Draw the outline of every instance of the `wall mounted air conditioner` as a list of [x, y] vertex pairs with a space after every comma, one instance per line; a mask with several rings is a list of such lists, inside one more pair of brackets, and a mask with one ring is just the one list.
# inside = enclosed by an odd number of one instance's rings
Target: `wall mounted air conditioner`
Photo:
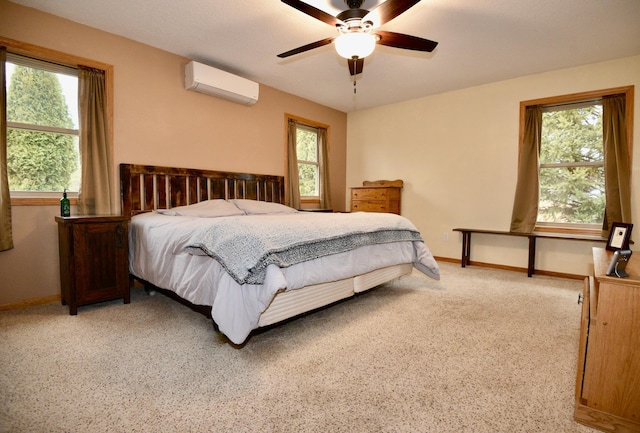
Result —
[[246, 105], [252, 105], [257, 102], [259, 94], [259, 84], [241, 77], [232, 74], [195, 61], [192, 61], [185, 66], [185, 89], [203, 93]]

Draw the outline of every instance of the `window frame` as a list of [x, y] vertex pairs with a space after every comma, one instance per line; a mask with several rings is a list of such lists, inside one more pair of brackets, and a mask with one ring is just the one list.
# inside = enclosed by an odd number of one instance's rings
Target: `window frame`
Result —
[[[63, 74], [75, 77], [77, 82], [79, 80], [77, 67], [62, 65], [58, 63], [29, 56], [18, 55], [14, 52], [8, 52], [6, 62], [25, 67], [40, 70], [57, 74]], [[68, 135], [73, 136], [79, 143], [80, 135], [79, 129], [70, 129], [43, 125], [15, 122], [7, 120], [6, 125], [7, 129], [15, 129], [27, 131]], [[32, 191], [10, 190], [10, 197], [24, 199], [38, 199], [58, 197], [59, 198], [62, 191]], [[78, 191], [67, 191], [68, 198], [72, 199], [77, 199]]]
[[314, 130], [316, 134], [316, 161], [311, 161], [300, 159], [297, 154], [296, 156], [297, 157], [296, 161], [299, 167], [300, 164], [305, 164], [315, 166], [317, 173], [317, 181], [318, 195], [304, 196], [300, 193], [300, 198], [301, 202], [320, 202], [320, 192], [319, 190], [321, 181], [320, 176], [321, 177], [319, 148], [317, 140], [318, 131], [318, 127], [309, 125], [305, 123], [299, 122], [296, 126], [297, 129], [303, 129]]
[[[626, 136], [629, 161], [632, 161], [633, 138], [634, 100], [634, 86], [623, 86], [612, 88], [569, 94], [524, 101], [520, 101], [519, 126], [518, 153], [520, 152], [524, 140], [525, 128], [525, 111], [528, 106], [536, 106], [567, 105], [573, 103], [578, 103], [591, 100], [595, 101], [604, 97], [613, 95], [624, 94], [625, 98]], [[591, 226], [576, 224], [546, 223], [536, 222], [534, 230], [544, 232], [592, 234], [601, 234], [601, 228], [592, 228]]]
[[[325, 128], [327, 137], [325, 144], [327, 153], [329, 153], [330, 148], [329, 141], [329, 125], [328, 125], [315, 121], [289, 114], [285, 114], [285, 125], [288, 125], [290, 119], [298, 123], [308, 127], [317, 129], [320, 128]], [[320, 196], [304, 196], [300, 195], [300, 204], [312, 204], [316, 205], [320, 204]], [[322, 171], [320, 165], [320, 148], [317, 146], [318, 158], [318, 171], [320, 176], [322, 176]], [[285, 161], [285, 171], [288, 177], [288, 171], [286, 168], [289, 156], [286, 145], [286, 139], [285, 142], [285, 152], [286, 156]], [[322, 185], [322, 179], [319, 176], [318, 181]], [[286, 182], [287, 186], [290, 182]], [[299, 161], [296, 157], [296, 161]]]
[[[576, 230], [582, 230], [595, 233], [601, 230], [602, 222], [598, 223], [569, 223], [547, 222], [536, 221], [536, 230], [540, 231], [549, 228], [560, 228], [569, 230], [573, 232]], [[598, 105], [602, 106], [602, 97], [583, 100], [565, 103], [545, 104], [541, 104], [544, 117], [545, 112], [561, 111], [588, 107], [592, 107]], [[538, 175], [539, 180], [542, 176], [542, 169], [578, 167], [605, 167], [604, 151], [602, 161], [596, 162], [575, 162], [545, 163], [539, 162]], [[544, 129], [544, 119], [541, 127]], [[604, 140], [601, 145], [604, 147]]]
[[[0, 45], [6, 47], [8, 53], [16, 54], [21, 56], [28, 57], [43, 61], [64, 65], [75, 68], [82, 66], [103, 70], [105, 73], [105, 82], [107, 94], [107, 113], [109, 120], [109, 126], [108, 133], [110, 142], [113, 143], [113, 97], [114, 93], [113, 82], [114, 66], [105, 63], [35, 45], [0, 36]], [[11, 192], [11, 206], [41, 206], [58, 205], [60, 198], [59, 193], [35, 192]], [[68, 194], [72, 205], [77, 204], [77, 194]], [[111, 152], [115, 151], [112, 145]], [[55, 198], [51, 196], [55, 194]]]

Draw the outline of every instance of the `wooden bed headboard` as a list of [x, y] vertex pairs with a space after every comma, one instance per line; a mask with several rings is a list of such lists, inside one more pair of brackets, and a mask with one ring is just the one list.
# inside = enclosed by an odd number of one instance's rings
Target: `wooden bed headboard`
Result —
[[201, 201], [212, 199], [250, 199], [271, 202], [284, 203], [284, 177], [277, 176], [207, 170], [127, 164], [120, 164], [120, 175], [122, 206], [122, 215], [130, 216], [158, 209], [168, 209], [173, 207], [197, 203]]

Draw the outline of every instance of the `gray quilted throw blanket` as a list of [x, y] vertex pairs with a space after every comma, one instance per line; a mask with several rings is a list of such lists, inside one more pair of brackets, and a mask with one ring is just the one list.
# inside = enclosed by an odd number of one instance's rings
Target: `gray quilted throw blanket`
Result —
[[198, 233], [193, 242], [186, 247], [187, 252], [197, 255], [207, 255], [217, 260], [238, 284], [263, 284], [267, 266], [273, 264], [283, 268], [306, 261], [329, 255], [353, 250], [361, 246], [401, 241], [423, 241], [416, 227], [406, 218], [392, 214], [358, 212], [354, 213], [333, 213], [317, 214], [309, 212], [301, 212], [293, 214], [249, 215], [233, 217], [212, 218], [212, 225]]

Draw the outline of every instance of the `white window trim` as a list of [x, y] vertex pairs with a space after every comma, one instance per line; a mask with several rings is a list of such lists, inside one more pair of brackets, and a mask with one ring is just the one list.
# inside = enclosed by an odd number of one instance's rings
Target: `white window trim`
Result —
[[[318, 177], [317, 181], [320, 182], [319, 175], [320, 177], [320, 165], [319, 161], [320, 157], [319, 153], [320, 149], [316, 140], [316, 161], [310, 161], [299, 159], [295, 160], [298, 164], [302, 163], [303, 164], [314, 165], [318, 173]], [[315, 133], [317, 138], [317, 132], [319, 127], [302, 123], [298, 123], [296, 127], [299, 129], [306, 129]], [[318, 195], [304, 196], [300, 194], [300, 200], [313, 201], [320, 201], [320, 196], [318, 192]], [[318, 187], [319, 190], [319, 184]]]
[[79, 136], [79, 129], [71, 129], [55, 127], [41, 125], [29, 124], [7, 121], [7, 128], [19, 129], [23, 130], [39, 132], [44, 132], [70, 135]]

